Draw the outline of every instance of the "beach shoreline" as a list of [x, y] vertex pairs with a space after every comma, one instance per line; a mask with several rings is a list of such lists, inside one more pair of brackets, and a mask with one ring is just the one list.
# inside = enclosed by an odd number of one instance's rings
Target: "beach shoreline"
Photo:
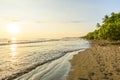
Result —
[[116, 42], [100, 41], [89, 41], [91, 45], [91, 48], [88, 49], [82, 52], [77, 53], [79, 54], [74, 55], [73, 59], [70, 61], [72, 66], [71, 70], [68, 77], [68, 80], [120, 80], [120, 42]]

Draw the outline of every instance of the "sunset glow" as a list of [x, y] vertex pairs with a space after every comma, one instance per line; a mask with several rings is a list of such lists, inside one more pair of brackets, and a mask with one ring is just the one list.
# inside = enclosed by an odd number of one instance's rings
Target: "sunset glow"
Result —
[[11, 39], [12, 37], [16, 37], [18, 39], [45, 38], [54, 38], [73, 37], [79, 37], [84, 36], [88, 33], [94, 31], [96, 28], [96, 24], [97, 22], [101, 23], [103, 21], [101, 20], [104, 16], [105, 15], [110, 15], [111, 12], [117, 12], [120, 10], [120, 6], [119, 5], [120, 1], [116, 0], [112, 1], [114, 0], [109, 1], [103, 0], [98, 1], [98, 0], [93, 1], [85, 0], [58, 0], [60, 1], [54, 0], [29, 0], [31, 1], [25, 0], [1, 0], [0, 3], [1, 12], [0, 15], [0, 38], [4, 38]]

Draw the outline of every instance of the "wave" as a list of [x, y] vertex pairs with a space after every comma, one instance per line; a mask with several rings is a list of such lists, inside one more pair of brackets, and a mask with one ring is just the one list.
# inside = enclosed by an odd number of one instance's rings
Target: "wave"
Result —
[[37, 68], [38, 67], [50, 62], [60, 58], [67, 54], [68, 53], [77, 51], [86, 49], [87, 48], [82, 48], [80, 49], [71, 50], [67, 51], [64, 51], [62, 55], [57, 56], [51, 59], [45, 61], [41, 63], [36, 63], [33, 65], [32, 65], [25, 69], [19, 72], [17, 72], [13, 74], [7, 76], [1, 79], [2, 80], [12, 80], [17, 78], [27, 73], [28, 73], [33, 70]]
[[15, 41], [7, 40], [9, 41], [0, 42], [0, 46], [8, 45], [15, 44], [24, 44], [35, 43], [46, 42], [55, 41], [59, 41], [61, 39], [47, 39], [45, 40], [19, 40]]

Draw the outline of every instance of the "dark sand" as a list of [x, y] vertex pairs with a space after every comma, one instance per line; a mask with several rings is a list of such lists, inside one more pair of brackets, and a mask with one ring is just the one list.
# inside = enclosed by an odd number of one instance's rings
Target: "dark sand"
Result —
[[72, 68], [71, 72], [69, 74], [68, 80], [120, 80], [120, 42], [113, 42], [97, 41], [90, 41], [92, 47], [84, 51], [79, 53], [80, 54], [75, 55], [73, 59], [71, 60]]

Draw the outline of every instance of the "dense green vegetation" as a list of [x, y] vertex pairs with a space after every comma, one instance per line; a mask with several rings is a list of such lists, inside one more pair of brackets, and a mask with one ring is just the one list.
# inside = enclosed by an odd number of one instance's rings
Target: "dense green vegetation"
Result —
[[92, 39], [107, 40], [120, 40], [120, 12], [118, 13], [111, 13], [111, 15], [110, 16], [106, 15], [103, 19], [103, 21], [101, 25], [100, 25], [98, 22], [96, 26], [98, 29], [93, 32], [88, 33], [88, 34], [84, 37], [88, 39]]

